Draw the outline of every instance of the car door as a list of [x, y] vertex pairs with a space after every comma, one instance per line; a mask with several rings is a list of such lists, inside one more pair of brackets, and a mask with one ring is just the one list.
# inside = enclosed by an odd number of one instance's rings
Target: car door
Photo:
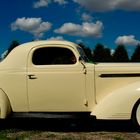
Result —
[[85, 82], [85, 75], [83, 72], [83, 66], [78, 60], [78, 56], [75, 55], [74, 50], [74, 49], [63, 46], [59, 46], [55, 45], [56, 46], [45, 46], [35, 49], [31, 50], [29, 57], [28, 68], [28, 78], [27, 82], [28, 86], [29, 111], [36, 111], [49, 112], [53, 111], [56, 112], [60, 111], [64, 112], [73, 111], [86, 111], [85, 100], [86, 102], [86, 97], [85, 93], [86, 89]]

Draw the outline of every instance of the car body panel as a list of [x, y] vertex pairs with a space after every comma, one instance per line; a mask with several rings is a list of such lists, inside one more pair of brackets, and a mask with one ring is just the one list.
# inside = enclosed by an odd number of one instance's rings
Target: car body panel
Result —
[[[78, 51], [79, 46], [73, 43], [65, 41], [53, 41], [35, 41], [30, 43], [26, 43], [19, 46], [14, 49], [0, 64], [0, 87], [5, 95], [0, 101], [1, 114], [1, 118], [6, 117], [6, 108], [3, 107], [2, 102], [11, 108], [11, 112], [67, 112], [89, 112], [98, 119], [130, 119], [133, 108], [135, 104], [140, 97], [140, 63], [105, 63], [93, 64], [85, 62], [80, 60], [80, 54]], [[32, 61], [33, 52], [38, 48], [49, 47], [55, 47], [63, 47], [68, 49], [72, 51], [76, 58], [77, 62], [72, 65], [34, 65]]]

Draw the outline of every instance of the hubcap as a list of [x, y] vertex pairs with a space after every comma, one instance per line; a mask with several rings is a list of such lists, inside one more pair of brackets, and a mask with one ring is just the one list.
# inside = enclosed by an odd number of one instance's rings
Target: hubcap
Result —
[[140, 127], [140, 105], [139, 103], [136, 113], [136, 118], [139, 125]]

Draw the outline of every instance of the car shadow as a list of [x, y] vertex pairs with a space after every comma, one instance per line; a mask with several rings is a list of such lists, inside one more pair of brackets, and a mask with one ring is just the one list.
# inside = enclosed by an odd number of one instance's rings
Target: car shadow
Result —
[[18, 129], [27, 131], [30, 130], [48, 131], [59, 132], [97, 132], [101, 131], [116, 132], [136, 132], [136, 130], [131, 121], [116, 121], [102, 120], [86, 121], [68, 120], [64, 120], [42, 119], [31, 119], [33, 118], [25, 119], [21, 119], [17, 118], [19, 119], [11, 119], [1, 120], [0, 123], [0, 130], [11, 129]]

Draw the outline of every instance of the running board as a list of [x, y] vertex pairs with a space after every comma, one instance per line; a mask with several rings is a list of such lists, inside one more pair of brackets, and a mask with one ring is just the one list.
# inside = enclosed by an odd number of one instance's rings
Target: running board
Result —
[[40, 113], [32, 112], [14, 112], [16, 113], [12, 113], [10, 117], [13, 118], [33, 118], [48, 119], [88, 119], [95, 118], [95, 116], [91, 116], [90, 113], [91, 112], [54, 112], [56, 113], [52, 112], [44, 112]]

